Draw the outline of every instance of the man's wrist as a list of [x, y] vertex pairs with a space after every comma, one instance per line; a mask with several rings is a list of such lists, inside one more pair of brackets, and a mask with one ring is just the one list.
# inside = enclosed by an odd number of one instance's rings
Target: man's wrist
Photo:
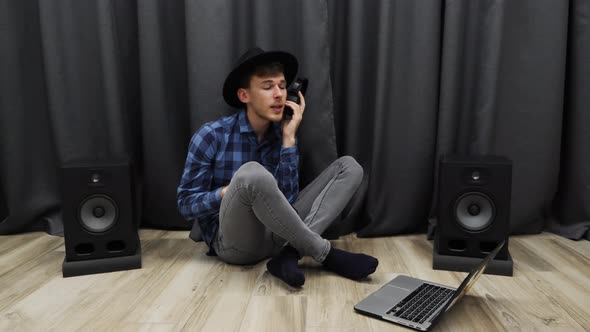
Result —
[[296, 142], [296, 139], [293, 137], [283, 137], [283, 142], [282, 146], [286, 148], [295, 146]]

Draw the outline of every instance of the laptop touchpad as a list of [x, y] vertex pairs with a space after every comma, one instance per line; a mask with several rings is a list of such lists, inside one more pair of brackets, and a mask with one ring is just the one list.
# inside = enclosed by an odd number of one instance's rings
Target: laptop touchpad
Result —
[[377, 293], [380, 297], [387, 297], [393, 303], [397, 301], [395, 300], [400, 300], [402, 299], [411, 293], [411, 291], [407, 289], [394, 286], [390, 285], [388, 285], [384, 287]]

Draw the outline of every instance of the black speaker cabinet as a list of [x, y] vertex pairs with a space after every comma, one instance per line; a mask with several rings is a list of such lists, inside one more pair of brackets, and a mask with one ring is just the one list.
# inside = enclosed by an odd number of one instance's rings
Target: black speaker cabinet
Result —
[[446, 156], [440, 159], [439, 168], [438, 219], [435, 236], [433, 264], [434, 269], [461, 271], [468, 272], [504, 240], [506, 243], [488, 267], [486, 273], [505, 275], [512, 275], [512, 261], [508, 248], [510, 213], [512, 166], [511, 161], [503, 156]]
[[61, 169], [61, 177], [64, 232], [66, 253], [63, 265], [63, 277], [141, 268], [141, 248], [138, 233], [139, 220], [134, 209], [136, 195], [131, 166], [126, 162], [95, 162], [86, 161], [64, 165]]

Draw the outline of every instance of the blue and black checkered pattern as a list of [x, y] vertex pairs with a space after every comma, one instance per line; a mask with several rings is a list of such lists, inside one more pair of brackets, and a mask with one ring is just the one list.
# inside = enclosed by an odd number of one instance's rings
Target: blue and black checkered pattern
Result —
[[290, 203], [294, 202], [299, 191], [298, 163], [299, 159], [296, 147], [282, 148], [282, 132], [279, 123], [272, 123], [262, 142], [258, 143], [257, 136], [247, 119], [245, 109], [235, 114], [203, 125], [193, 136], [191, 140], [183, 174], [177, 193], [177, 202], [179, 211], [183, 217], [189, 220], [197, 219], [202, 232], [203, 239], [210, 247], [218, 229], [218, 219], [221, 200], [221, 188], [229, 184], [232, 177], [242, 164], [251, 161], [256, 161], [265, 167], [277, 180], [278, 186]]

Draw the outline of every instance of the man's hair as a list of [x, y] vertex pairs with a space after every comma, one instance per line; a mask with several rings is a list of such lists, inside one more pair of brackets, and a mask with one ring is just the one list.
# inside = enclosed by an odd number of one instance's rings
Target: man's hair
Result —
[[272, 76], [278, 74], [284, 73], [284, 67], [282, 63], [278, 62], [273, 62], [271, 63], [267, 63], [259, 65], [249, 71], [242, 77], [240, 81], [239, 88], [249, 88], [250, 82], [252, 76], [267, 77]]

